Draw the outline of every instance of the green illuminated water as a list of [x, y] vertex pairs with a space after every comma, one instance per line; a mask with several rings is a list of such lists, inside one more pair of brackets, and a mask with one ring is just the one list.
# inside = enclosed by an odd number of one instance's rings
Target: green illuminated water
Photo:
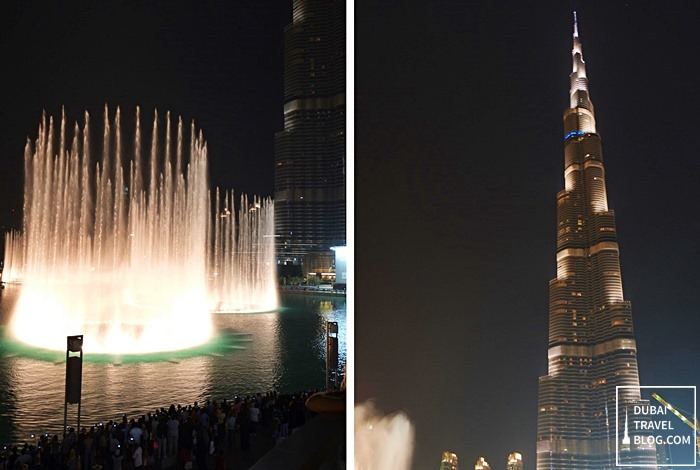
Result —
[[[130, 356], [85, 355], [83, 368], [81, 426], [117, 418], [124, 413], [131, 417], [173, 404], [187, 404], [208, 399], [221, 399], [271, 390], [292, 391], [323, 387], [325, 383], [325, 321], [339, 322], [340, 362], [344, 363], [346, 351], [346, 306], [344, 298], [336, 297], [290, 295], [282, 297], [283, 308], [275, 312], [244, 314], [215, 314], [216, 335], [209, 343], [193, 349], [134, 357]], [[0, 443], [23, 442], [33, 433], [60, 433], [62, 424], [65, 376], [65, 353], [31, 348], [10, 340], [5, 330], [19, 286], [10, 286], [0, 292]], [[69, 424], [76, 425], [77, 406], [69, 406]]]

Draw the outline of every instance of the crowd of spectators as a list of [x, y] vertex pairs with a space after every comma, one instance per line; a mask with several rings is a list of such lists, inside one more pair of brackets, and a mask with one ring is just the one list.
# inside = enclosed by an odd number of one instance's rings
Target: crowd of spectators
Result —
[[[61, 440], [58, 435], [43, 434], [34, 442], [28, 442], [21, 446], [4, 446], [0, 456], [0, 470], [132, 470], [159, 469], [174, 466], [178, 469], [185, 470], [196, 468], [206, 470], [211, 466], [218, 470], [226, 470], [227, 455], [236, 448], [243, 452], [250, 451], [253, 439], [267, 439], [271, 447], [285, 439], [308, 420], [313, 413], [306, 408], [307, 398], [316, 391], [283, 394], [272, 391], [267, 393], [244, 397], [236, 397], [232, 400], [210, 401], [184, 406], [172, 404], [136, 418], [123, 415], [120, 419], [96, 424], [88, 428], [82, 427], [78, 432], [70, 427]], [[258, 435], [261, 429], [268, 430], [264, 435]]]

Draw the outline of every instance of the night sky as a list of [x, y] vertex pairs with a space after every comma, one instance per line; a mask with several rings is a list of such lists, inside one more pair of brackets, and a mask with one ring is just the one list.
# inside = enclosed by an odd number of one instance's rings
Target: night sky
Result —
[[[154, 109], [158, 109], [163, 127], [165, 111], [181, 116], [187, 126], [194, 120], [208, 142], [212, 185], [268, 196], [273, 192], [274, 134], [283, 129], [283, 29], [291, 21], [292, 1], [258, 0], [254, 2], [165, 2], [143, 1], [67, 2], [4, 2], [0, 22], [0, 54], [2, 58], [0, 120], [0, 225], [3, 231], [21, 224], [23, 149], [26, 138], [35, 139], [42, 111], [59, 118], [64, 105], [71, 122], [83, 123], [83, 111], [90, 111], [93, 136], [99, 138], [104, 105], [109, 104], [112, 114], [120, 105], [124, 132], [133, 134], [135, 107], [141, 105], [143, 131], [150, 135]], [[130, 140], [123, 143], [125, 150], [134, 148]], [[144, 147], [145, 154], [151, 141], [149, 136]]]
[[[615, 0], [518, 2], [406, 1], [373, 2], [360, 0], [355, 3], [355, 281], [355, 394], [358, 401], [374, 397], [384, 412], [407, 411], [417, 429], [414, 468], [437, 468], [442, 450], [455, 451], [466, 469], [482, 455], [496, 468], [503, 468], [509, 452], [522, 451], [526, 469], [535, 469], [537, 378], [546, 373], [548, 281], [555, 276], [555, 194], [563, 188], [563, 111], [567, 108], [573, 8], [579, 10], [579, 27], [606, 165], [609, 205], [616, 211], [625, 296], [633, 305], [642, 385], [700, 385], [699, 303], [700, 163], [700, 134], [696, 129], [700, 5], [694, 0], [664, 2]], [[58, 116], [63, 105], [72, 121], [89, 109], [94, 123], [100, 123], [103, 105], [120, 106], [125, 123], [139, 104], [148, 130], [154, 107], [197, 122], [209, 144], [211, 184], [269, 196], [273, 188], [274, 134], [282, 129], [282, 39], [284, 26], [291, 22], [291, 1], [274, 0], [210, 4], [177, 2], [5, 3], [0, 18], [0, 122], [0, 228], [18, 227], [21, 220], [22, 157], [25, 138], [34, 138], [42, 111]]]
[[356, 141], [355, 151], [356, 241], [355, 379], [358, 402], [372, 397], [385, 412], [406, 411], [418, 432], [413, 468], [438, 468], [442, 450], [457, 452], [461, 468], [471, 468], [481, 455], [496, 469], [503, 469], [509, 452], [522, 451], [526, 469], [535, 469], [537, 380], [546, 373], [548, 304], [548, 281], [555, 277], [555, 196], [563, 187], [563, 112], [567, 108], [571, 61], [572, 9], [579, 11], [579, 28], [605, 161], [609, 206], [616, 211], [624, 292], [633, 307], [642, 385], [700, 385], [699, 251], [700, 215], [700, 134], [697, 130], [700, 4], [694, 1], [478, 2], [467, 1], [381, 2], [358, 0], [355, 5]]

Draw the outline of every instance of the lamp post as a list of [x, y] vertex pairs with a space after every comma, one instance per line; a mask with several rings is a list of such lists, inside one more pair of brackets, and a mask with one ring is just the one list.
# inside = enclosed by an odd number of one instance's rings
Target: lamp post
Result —
[[65, 438], [67, 425], [67, 414], [68, 404], [78, 404], [77, 428], [79, 433], [80, 425], [81, 400], [82, 365], [83, 359], [83, 335], [67, 336], [66, 365], [66, 377], [65, 390], [64, 413], [63, 435]]

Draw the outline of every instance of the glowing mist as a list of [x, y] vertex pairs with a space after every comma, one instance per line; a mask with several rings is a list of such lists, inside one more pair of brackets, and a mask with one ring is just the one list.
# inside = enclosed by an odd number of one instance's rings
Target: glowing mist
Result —
[[373, 402], [369, 401], [355, 406], [354, 413], [354, 446], [355, 470], [385, 469], [390, 470], [408, 470], [411, 466], [414, 442], [414, 429], [407, 416], [403, 413], [384, 416], [377, 410]]

